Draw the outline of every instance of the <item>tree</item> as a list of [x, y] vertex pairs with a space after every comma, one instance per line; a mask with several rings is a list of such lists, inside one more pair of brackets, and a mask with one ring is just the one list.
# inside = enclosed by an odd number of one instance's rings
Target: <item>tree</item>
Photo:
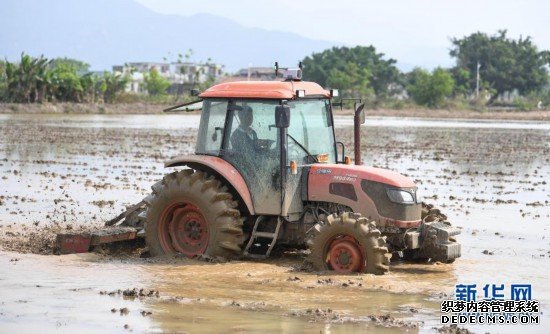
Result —
[[189, 48], [185, 54], [185, 59], [187, 62], [190, 61], [191, 58], [194, 53], [194, 50], [190, 48]]
[[7, 86], [6, 69], [6, 64], [5, 62], [0, 60], [0, 101], [2, 101], [5, 99], [4, 94], [5, 96]]
[[60, 58], [52, 60], [43, 57], [35, 58], [23, 53], [18, 63], [0, 62], [0, 101], [20, 103], [40, 103], [46, 101], [87, 102], [96, 102], [98, 98], [102, 98], [104, 102], [110, 103], [114, 102], [119, 94], [124, 91], [129, 81], [129, 77], [125, 75], [106, 72], [101, 76], [88, 72], [88, 64], [74, 59]]
[[39, 58], [34, 58], [26, 54], [22, 53], [21, 58], [19, 63], [5, 62], [5, 92], [4, 97], [7, 102], [24, 102], [28, 103], [39, 102], [43, 102], [46, 93], [48, 74], [48, 66], [51, 61], [42, 56]]
[[87, 73], [80, 77], [80, 85], [82, 86], [83, 98], [83, 102], [87, 102], [92, 103], [96, 102], [97, 97], [101, 95], [101, 81], [99, 76], [93, 73]]
[[[376, 49], [372, 46], [357, 46], [352, 48], [344, 47], [334, 47], [312, 55], [305, 58], [302, 62], [304, 66], [304, 79], [314, 81], [323, 86], [329, 86], [331, 74], [349, 73], [350, 68], [350, 63], [355, 65], [359, 71], [359, 75], [366, 75], [366, 81], [378, 97], [386, 97], [389, 85], [399, 81], [399, 72], [395, 65], [396, 61], [393, 59], [384, 59], [384, 54], [376, 52]], [[358, 81], [362, 84], [366, 83], [361, 80]]]
[[100, 90], [103, 95], [103, 99], [105, 103], [111, 103], [115, 102], [117, 95], [124, 91], [130, 79], [127, 75], [123, 75], [119, 73], [112, 73], [105, 71], [101, 79]]
[[167, 79], [160, 75], [160, 73], [155, 68], [151, 68], [149, 73], [144, 75], [144, 79], [145, 87], [149, 95], [161, 95], [165, 94], [167, 89], [170, 87], [170, 83]]
[[453, 94], [457, 96], [459, 95], [464, 96], [468, 96], [471, 92], [470, 87], [471, 73], [467, 70], [463, 68], [458, 68], [454, 67], [456, 68], [451, 69], [451, 74], [455, 82]]
[[539, 52], [536, 46], [531, 41], [529, 37], [525, 38], [520, 37], [517, 41], [506, 36], [507, 30], [503, 30], [492, 36], [479, 32], [470, 35], [461, 39], [452, 39], [453, 47], [450, 52], [451, 56], [457, 59], [456, 69], [465, 70], [469, 72], [467, 83], [470, 92], [474, 91], [476, 84], [476, 78], [477, 64], [480, 64], [481, 87], [493, 92], [489, 103], [493, 102], [498, 96], [505, 92], [509, 92], [517, 89], [521, 95], [541, 89], [548, 81], [548, 72], [546, 66], [550, 63], [547, 55], [547, 51]]
[[454, 85], [454, 81], [450, 73], [441, 68], [435, 69], [431, 74], [423, 69], [415, 68], [409, 75], [409, 83], [407, 86], [407, 91], [416, 103], [430, 107], [440, 107], [446, 98], [452, 94]]
[[327, 81], [327, 85], [331, 87], [338, 87], [343, 92], [343, 96], [360, 97], [365, 97], [373, 94], [373, 89], [369, 87], [369, 77], [371, 77], [369, 70], [366, 68], [359, 68], [357, 64], [352, 62], [348, 62], [343, 70], [335, 69], [330, 70]]
[[197, 89], [200, 91], [204, 91], [214, 85], [216, 81], [216, 79], [213, 75], [209, 74], [206, 75], [206, 79], [201, 83], [202, 82], [199, 82], [197, 74], [196, 75], [195, 79], [193, 82], [193, 86], [191, 86], [195, 89]]
[[79, 61], [67, 59], [59, 59], [59, 58], [52, 61], [50, 65], [51, 69], [48, 75], [49, 88], [48, 88], [50, 97], [57, 101], [69, 102], [67, 101], [76, 102], [82, 102], [83, 98], [83, 89], [81, 79], [78, 74], [78, 71], [87, 71], [88, 65]]
[[69, 67], [75, 70], [79, 75], [83, 75], [89, 72], [90, 66], [88, 63], [79, 60], [63, 57], [65, 58], [57, 58], [53, 59], [50, 65], [51, 68], [54, 69], [58, 67], [63, 66]]

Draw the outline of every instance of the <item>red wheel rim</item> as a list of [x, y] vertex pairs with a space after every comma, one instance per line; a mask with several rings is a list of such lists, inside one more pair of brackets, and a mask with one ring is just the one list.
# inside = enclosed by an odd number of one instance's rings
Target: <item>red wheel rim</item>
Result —
[[329, 243], [329, 248], [327, 254], [327, 261], [331, 268], [336, 272], [340, 273], [363, 272], [365, 265], [365, 257], [358, 242], [352, 236], [339, 236]]
[[207, 247], [209, 235], [207, 222], [199, 208], [187, 202], [181, 202], [168, 206], [162, 213], [158, 226], [158, 233], [160, 244], [163, 249], [166, 253], [181, 253], [189, 257], [194, 257], [204, 253]]

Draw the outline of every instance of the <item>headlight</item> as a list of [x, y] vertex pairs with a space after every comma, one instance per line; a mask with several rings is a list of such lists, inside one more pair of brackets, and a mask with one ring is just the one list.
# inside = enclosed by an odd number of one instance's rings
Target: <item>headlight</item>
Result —
[[404, 204], [414, 204], [415, 202], [413, 194], [407, 191], [394, 189], [388, 189], [387, 192], [388, 195], [390, 200], [395, 203]]

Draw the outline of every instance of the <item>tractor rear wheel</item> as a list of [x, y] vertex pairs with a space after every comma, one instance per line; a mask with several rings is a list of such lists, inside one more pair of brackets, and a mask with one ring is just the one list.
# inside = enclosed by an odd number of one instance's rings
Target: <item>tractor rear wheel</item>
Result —
[[342, 274], [359, 272], [370, 273], [380, 275], [388, 272], [391, 255], [388, 251], [385, 238], [381, 236], [381, 232], [376, 227], [374, 222], [370, 222], [364, 217], [357, 213], [344, 212], [338, 215], [330, 215], [322, 222], [315, 225], [313, 234], [308, 241], [311, 250], [310, 261], [317, 270], [322, 271], [331, 270]]
[[242, 220], [232, 195], [224, 185], [217, 179], [201, 171], [185, 170], [166, 175], [163, 180], [152, 187], [153, 193], [144, 200], [147, 207], [145, 230], [146, 241], [152, 256], [180, 253], [190, 258], [202, 256], [229, 259], [238, 257], [241, 253], [241, 247], [243, 239]]

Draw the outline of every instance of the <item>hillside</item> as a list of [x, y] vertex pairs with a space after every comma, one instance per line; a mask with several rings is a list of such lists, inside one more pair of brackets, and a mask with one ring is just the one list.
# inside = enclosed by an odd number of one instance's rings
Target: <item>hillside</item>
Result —
[[190, 48], [194, 50], [193, 61], [204, 61], [210, 57], [213, 61], [225, 64], [227, 70], [236, 70], [249, 65], [262, 66], [270, 65], [277, 60], [282, 64], [294, 64], [305, 56], [315, 51], [319, 51], [335, 44], [329, 42], [312, 40], [295, 34], [244, 27], [233, 21], [221, 17], [205, 14], [194, 15], [189, 17], [159, 14], [131, 0], [101, 0], [87, 1], [59, 0], [48, 2], [37, 0], [4, 0], [2, 8], [3, 14], [0, 23], [0, 57], [12, 60], [17, 59], [23, 50], [34, 56], [42, 54], [48, 57], [69, 57], [83, 60], [91, 64], [94, 70], [110, 69], [111, 65], [134, 61], [162, 61], [163, 56], [175, 61], [178, 53], [183, 53]]

